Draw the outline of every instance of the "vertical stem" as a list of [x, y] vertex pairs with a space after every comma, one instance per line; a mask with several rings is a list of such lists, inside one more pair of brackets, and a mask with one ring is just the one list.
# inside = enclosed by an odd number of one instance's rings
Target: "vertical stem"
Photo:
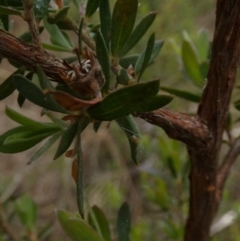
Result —
[[81, 141], [82, 123], [82, 122], [80, 119], [78, 126], [77, 137], [76, 141], [77, 147], [77, 201], [79, 212], [83, 219], [84, 219], [84, 201], [83, 182], [83, 167], [82, 158]]
[[190, 197], [189, 216], [187, 222], [185, 233], [185, 241], [207, 241], [209, 238], [210, 227], [214, 217], [218, 209], [220, 201], [219, 196], [219, 185], [217, 185], [218, 165], [219, 154], [222, 142], [222, 137], [225, 127], [227, 116], [229, 110], [230, 100], [234, 84], [240, 52], [240, 0], [232, 0], [226, 1], [222, 0], [218, 0], [217, 5], [215, 30], [212, 50], [212, 54], [207, 79], [207, 83], [202, 96], [198, 111], [198, 120], [206, 125], [209, 131], [209, 136], [203, 145], [188, 146], [191, 163], [190, 184]]

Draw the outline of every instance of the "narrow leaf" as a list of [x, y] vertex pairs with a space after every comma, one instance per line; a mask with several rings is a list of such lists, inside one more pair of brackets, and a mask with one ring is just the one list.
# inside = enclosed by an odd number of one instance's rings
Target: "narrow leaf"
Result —
[[140, 135], [138, 127], [136, 123], [131, 115], [129, 115], [116, 120], [116, 121], [119, 126], [125, 133], [128, 139], [130, 145], [131, 153], [131, 157], [135, 164], [138, 165], [137, 156], [139, 139]]
[[199, 85], [203, 85], [204, 81], [204, 79], [203, 79], [200, 71], [199, 64], [196, 53], [195, 53], [194, 49], [191, 44], [187, 40], [183, 40], [182, 47], [182, 59], [184, 66], [185, 69], [187, 73], [190, 78], [194, 83]]
[[86, 12], [86, 17], [91, 17], [95, 12], [99, 6], [99, 0], [89, 0], [87, 1]]
[[130, 50], [139, 42], [142, 37], [147, 31], [152, 24], [156, 17], [157, 13], [155, 10], [154, 12], [150, 12], [147, 16], [143, 18], [140, 22], [135, 28], [129, 38], [122, 51], [121, 52], [121, 56], [123, 56]]
[[0, 86], [0, 100], [3, 100], [4, 99], [13, 93], [15, 89], [15, 87], [12, 81], [14, 76], [14, 75], [19, 74], [21, 75], [25, 73], [24, 72], [22, 69], [19, 69], [17, 70], [4, 81]]
[[58, 158], [67, 151], [70, 146], [72, 143], [77, 133], [78, 123], [79, 122], [75, 122], [69, 126], [67, 130], [63, 133], [61, 140], [55, 155], [54, 158], [54, 160]]
[[130, 241], [130, 233], [131, 217], [129, 207], [129, 205], [125, 202], [120, 208], [118, 212], [117, 227], [118, 240], [125, 241]]
[[199, 96], [201, 95], [194, 94], [188, 91], [182, 90], [166, 87], [161, 86], [161, 90], [163, 90], [171, 94], [173, 94], [177, 96], [178, 97], [194, 102], [199, 103], [201, 97]]
[[120, 54], [122, 49], [129, 37], [133, 29], [136, 17], [138, 5], [138, 0], [118, 0], [115, 4], [112, 17], [111, 28], [111, 51], [113, 56], [118, 58]]
[[[47, 102], [48, 103], [55, 107], [58, 111], [63, 113], [67, 113], [67, 110], [58, 103], [50, 93], [51, 89], [53, 92], [55, 89], [51, 82], [50, 81], [47, 77], [42, 69], [38, 66], [37, 67], [37, 73], [41, 87], [46, 93], [45, 96], [45, 98]], [[45, 91], [48, 90], [48, 92]]]
[[[18, 97], [17, 101], [20, 108], [22, 107], [26, 99], [20, 92], [18, 95]], [[26, 76], [26, 78], [30, 80], [31, 82], [34, 74], [34, 73], [35, 72], [29, 72]]]
[[137, 108], [136, 111], [137, 112], [139, 113], [148, 112], [159, 109], [168, 104], [172, 101], [173, 97], [168, 95], [158, 95], [151, 98], [149, 98], [147, 102]]
[[102, 68], [103, 73], [105, 77], [105, 82], [103, 88], [102, 86], [102, 90], [104, 94], [108, 93], [109, 89], [110, 79], [110, 63], [108, 51], [106, 44], [102, 35], [100, 31], [98, 31], [96, 35], [96, 48], [97, 58]]
[[139, 72], [138, 81], [139, 81], [143, 73], [147, 67], [149, 63], [153, 50], [155, 38], [155, 33], [153, 33], [150, 37], [148, 41], [146, 49], [139, 57], [135, 66], [135, 73], [136, 75], [139, 68]]
[[134, 67], [139, 57], [139, 55], [137, 54], [132, 54], [134, 55], [129, 55], [120, 59], [119, 63], [123, 68], [127, 69], [131, 66]]
[[58, 131], [60, 130], [56, 128], [49, 129], [51, 128], [43, 129], [33, 129], [25, 126], [21, 126], [12, 129], [6, 132], [0, 136], [0, 152], [7, 153], [16, 153], [24, 151], [31, 148], [32, 147], [43, 140], [44, 139]]
[[158, 55], [163, 46], [164, 42], [163, 40], [156, 40], [154, 44], [154, 45], [151, 57], [149, 63], [150, 65]]
[[0, 6], [0, 14], [3, 15], [15, 15], [23, 17], [22, 16], [22, 12], [14, 9], [2, 6]]
[[27, 117], [19, 113], [8, 107], [6, 107], [5, 110], [6, 115], [12, 120], [24, 126], [28, 126], [28, 127], [37, 129], [44, 128], [53, 128], [58, 127], [53, 123], [44, 123], [38, 122]]
[[97, 206], [93, 206], [90, 212], [89, 211], [88, 220], [89, 224], [97, 231], [97, 230], [94, 223], [93, 218], [91, 215], [92, 213], [95, 217], [97, 222], [100, 229], [101, 234], [105, 241], [111, 241], [111, 237], [110, 233], [109, 224], [105, 215], [102, 210], [98, 207]]
[[60, 138], [63, 133], [63, 131], [61, 131], [53, 135], [52, 136], [47, 142], [46, 140], [46, 142], [40, 149], [36, 151], [34, 155], [33, 155], [28, 163], [29, 164], [30, 164], [34, 161], [38, 159], [40, 157]]
[[65, 19], [67, 16], [68, 11], [70, 7], [68, 6], [66, 6], [62, 8], [57, 11], [54, 15], [54, 16], [49, 18], [48, 21], [49, 23], [54, 24], [60, 21]]
[[49, 33], [50, 35], [50, 39], [53, 45], [56, 45], [65, 48], [69, 50], [72, 50], [73, 48], [73, 44], [68, 42], [68, 40], [63, 33], [58, 27], [56, 24], [50, 24], [48, 23], [46, 18], [44, 18], [44, 25]]
[[[41, 90], [33, 83], [23, 76], [19, 75], [15, 75], [13, 79], [13, 83], [17, 90], [27, 99], [33, 103], [37, 105], [52, 111], [61, 112], [56, 106], [51, 103], [48, 103], [46, 99], [46, 95], [43, 94], [42, 90]], [[62, 113], [66, 113], [65, 111]]]
[[151, 97], [156, 95], [158, 93], [160, 84], [159, 85], [159, 80], [150, 81], [145, 83], [137, 84], [133, 84], [115, 91], [106, 96], [103, 100], [95, 105], [88, 108], [87, 113], [90, 117], [96, 120], [110, 120], [117, 119], [132, 113], [141, 105]]
[[73, 241], [104, 241], [95, 231], [82, 220], [78, 219], [70, 219], [66, 221], [62, 219], [59, 219], [61, 225], [63, 229], [70, 238]]
[[101, 26], [101, 32], [105, 41], [108, 50], [109, 48], [109, 44], [111, 32], [111, 14], [109, 0], [100, 0], [99, 3], [99, 10]]
[[59, 52], [67, 52], [72, 53], [72, 49], [67, 48], [56, 45], [49, 44], [47, 43], [42, 43], [44, 42], [41, 43], [44, 48], [45, 49], [46, 49]]

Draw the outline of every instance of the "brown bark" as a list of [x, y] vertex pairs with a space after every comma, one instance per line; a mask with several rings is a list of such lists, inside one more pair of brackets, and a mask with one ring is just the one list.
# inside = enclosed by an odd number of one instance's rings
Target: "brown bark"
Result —
[[218, 167], [219, 152], [221, 147], [222, 138], [229, 109], [231, 95], [233, 90], [240, 50], [240, 0], [230, 1], [225, 1], [221, 0], [217, 2], [216, 28], [214, 36], [211, 60], [207, 80], [207, 85], [203, 92], [197, 115], [198, 120], [207, 125], [209, 132], [209, 139], [206, 143], [205, 147], [201, 148], [193, 148], [188, 145], [188, 149], [191, 161], [190, 186], [190, 206], [189, 215], [186, 228], [185, 239], [187, 241], [193, 240], [198, 241], [203, 241], [208, 240], [211, 223], [218, 209], [220, 201], [219, 196], [219, 185], [217, 185]]
[[29, 68], [34, 71], [36, 71], [37, 65], [40, 65], [48, 77], [57, 82], [64, 82], [63, 76], [67, 76], [68, 72], [74, 69], [64, 61], [49, 53], [45, 51], [41, 51], [39, 48], [22, 41], [18, 39], [9, 33], [1, 29], [0, 30], [0, 56], [3, 56], [7, 58], [15, 61]]
[[209, 239], [209, 235], [211, 224], [220, 204], [222, 192], [225, 182], [229, 174], [230, 169], [240, 152], [240, 141], [237, 137], [219, 168], [219, 154], [222, 142], [222, 138], [229, 109], [230, 100], [234, 84], [240, 52], [240, 0], [229, 0], [231, 1], [218, 0], [217, 2], [215, 30], [209, 71], [207, 78], [207, 84], [204, 90], [195, 119], [182, 115], [179, 122], [178, 114], [172, 112], [170, 115], [166, 115], [166, 110], [160, 110], [144, 114], [139, 116], [151, 123], [163, 128], [171, 138], [183, 141], [187, 146], [191, 162], [190, 181], [190, 196], [189, 213], [185, 233], [185, 241], [205, 241]]
[[[215, 31], [210, 66], [207, 78], [207, 84], [204, 90], [198, 110], [197, 115], [193, 117], [166, 109], [157, 110], [149, 113], [139, 114], [135, 114], [147, 121], [164, 129], [169, 137], [184, 142], [187, 146], [191, 162], [190, 183], [190, 195], [189, 216], [187, 222], [185, 233], [185, 241], [204, 241], [208, 240], [211, 223], [218, 209], [221, 198], [223, 188], [231, 167], [235, 161], [240, 152], [240, 139], [236, 139], [226, 156], [221, 166], [218, 161], [226, 119], [229, 109], [230, 100], [234, 84], [240, 50], [240, 0], [217, 0]], [[56, 57], [34, 46], [28, 44], [19, 40], [10, 34], [0, 29], [0, 55], [7, 57], [25, 65], [35, 71], [37, 64], [41, 65], [47, 76], [56, 81], [61, 82], [63, 75], [66, 76], [68, 72], [72, 70], [72, 67]]]

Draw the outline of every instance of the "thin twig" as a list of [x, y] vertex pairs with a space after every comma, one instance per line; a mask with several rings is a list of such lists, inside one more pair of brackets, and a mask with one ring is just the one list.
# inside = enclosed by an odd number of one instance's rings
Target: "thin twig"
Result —
[[32, 7], [33, 7], [33, 1], [26, 0], [22, 0], [23, 5], [25, 10], [25, 19], [28, 23], [30, 32], [32, 37], [32, 41], [34, 46], [35, 47], [39, 50], [37, 51], [43, 52], [43, 49], [40, 41], [38, 28], [36, 23], [35, 18]]
[[218, 174], [217, 181], [220, 191], [222, 191], [223, 188], [232, 166], [235, 162], [236, 161], [238, 156], [240, 153], [240, 137], [239, 137], [235, 139], [232, 146], [226, 155], [221, 165], [218, 170]]
[[17, 241], [19, 240], [15, 235], [14, 230], [12, 230], [10, 226], [6, 220], [3, 208], [1, 202], [0, 204], [0, 228], [3, 232], [5, 234], [9, 237], [9, 239], [13, 241]]

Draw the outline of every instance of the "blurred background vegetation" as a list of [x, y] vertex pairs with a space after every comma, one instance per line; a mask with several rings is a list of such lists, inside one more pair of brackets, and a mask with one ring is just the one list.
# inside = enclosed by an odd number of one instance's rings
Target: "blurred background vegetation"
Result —
[[[111, 225], [112, 233], [116, 233], [114, 229], [118, 209], [125, 200], [129, 203], [132, 217], [132, 240], [146, 240], [159, 241], [182, 240], [185, 222], [187, 217], [189, 192], [188, 174], [189, 164], [186, 150], [183, 144], [169, 139], [163, 131], [141, 120], [138, 120], [141, 136], [139, 154], [139, 166], [135, 166], [130, 159], [130, 150], [123, 133], [117, 128], [115, 122], [108, 125], [104, 123], [96, 135], [90, 125], [83, 136], [85, 195], [87, 202], [91, 205], [97, 205], [104, 211]], [[39, 160], [30, 165], [26, 164], [39, 146], [37, 146], [28, 151], [14, 155], [0, 154], [0, 200], [6, 216], [12, 230], [22, 236], [29, 236], [23, 226], [27, 224], [20, 218], [21, 206], [20, 201], [28, 196], [35, 202], [37, 211], [36, 225], [34, 228], [39, 235], [39, 240], [50, 241], [62, 241], [69, 240], [63, 232], [56, 218], [54, 209], [63, 209], [77, 213], [75, 184], [71, 176], [71, 160], [63, 157], [53, 161], [54, 147]], [[164, 46], [155, 62], [144, 74], [143, 78], [150, 79], [160, 77], [163, 86], [192, 90], [199, 93], [201, 89], [188, 80], [182, 71], [181, 61], [176, 53], [176, 46], [180, 47], [183, 39], [183, 30], [187, 31], [196, 47], [199, 39], [199, 32], [205, 29], [211, 41], [214, 28], [214, 2], [209, 0], [197, 2], [189, 0], [150, 0], [152, 1], [142, 0], [139, 9], [138, 20], [151, 11], [158, 11], [157, 17], [153, 25], [141, 42], [130, 53], [141, 52], [146, 45], [147, 40], [152, 31], [156, 31], [156, 38], [165, 40]], [[219, 215], [229, 214], [230, 219], [235, 220], [230, 227], [218, 229], [211, 240], [218, 241], [228, 240], [235, 241], [240, 241], [239, 221], [238, 216], [240, 209], [240, 192], [238, 182], [240, 173], [236, 167], [232, 172], [225, 191]], [[197, 105], [181, 99], [175, 98], [170, 107], [181, 112], [195, 113]], [[46, 117], [40, 119], [40, 108], [26, 102], [22, 108], [21, 112], [34, 119], [44, 121]], [[13, 27], [12, 32], [16, 37], [27, 31], [27, 24], [14, 17], [12, 19]], [[0, 67], [0, 83], [15, 70], [5, 59]], [[5, 105], [19, 111], [16, 101], [16, 93], [0, 104], [1, 115], [4, 116]], [[11, 128], [16, 124], [3, 117], [0, 120], [0, 134]], [[48, 36], [45, 30], [41, 36], [44, 42], [48, 41]], [[91, 20], [95, 23], [99, 21], [96, 13]], [[71, 14], [78, 18], [79, 14], [72, 10]], [[239, 117], [236, 111], [233, 111], [235, 119]], [[0, 235], [0, 240], [6, 240], [4, 235]], [[115, 1], [111, 1], [112, 6]]]

